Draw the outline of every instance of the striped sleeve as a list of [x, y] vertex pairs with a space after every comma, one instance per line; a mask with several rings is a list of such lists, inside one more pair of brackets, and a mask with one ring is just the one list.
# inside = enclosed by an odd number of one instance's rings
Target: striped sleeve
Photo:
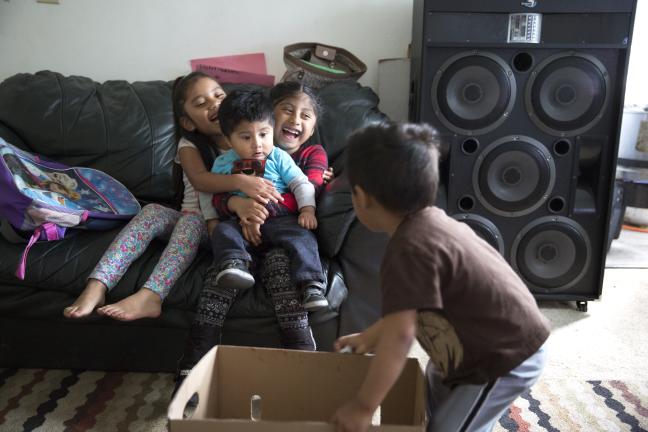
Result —
[[297, 164], [315, 187], [317, 194], [324, 184], [323, 177], [323, 173], [328, 167], [328, 160], [326, 152], [321, 145], [316, 144], [305, 147], [302, 147], [301, 151], [295, 153], [293, 156]]

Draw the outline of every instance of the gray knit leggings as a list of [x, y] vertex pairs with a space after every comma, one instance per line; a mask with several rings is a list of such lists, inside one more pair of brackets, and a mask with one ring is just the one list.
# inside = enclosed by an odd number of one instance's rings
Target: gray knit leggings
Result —
[[[283, 249], [276, 248], [269, 251], [263, 259], [260, 273], [263, 285], [270, 297], [273, 304], [278, 323], [281, 330], [296, 329], [303, 329], [309, 326], [308, 315], [302, 305], [300, 292], [292, 281], [290, 276], [289, 259]], [[206, 279], [197, 310], [196, 320], [199, 325], [214, 326], [222, 327], [228, 312], [237, 294], [237, 290], [225, 287], [218, 287], [211, 279], [216, 277], [217, 271], [210, 271]]]

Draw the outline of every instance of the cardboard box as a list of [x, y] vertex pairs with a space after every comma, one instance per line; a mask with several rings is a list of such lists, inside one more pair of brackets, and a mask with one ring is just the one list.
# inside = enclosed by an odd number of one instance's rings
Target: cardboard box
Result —
[[[173, 432], [234, 431], [332, 431], [333, 427], [328, 422], [338, 407], [353, 397], [359, 389], [369, 367], [371, 357], [360, 355], [230, 346], [217, 346], [205, 355], [186, 378], [168, 408], [169, 430]], [[373, 431], [400, 432], [425, 431], [425, 378], [417, 360], [409, 358], [401, 376], [380, 407], [380, 425], [371, 426]], [[190, 417], [183, 419], [183, 413], [189, 400], [194, 393], [198, 394], [198, 405]]]

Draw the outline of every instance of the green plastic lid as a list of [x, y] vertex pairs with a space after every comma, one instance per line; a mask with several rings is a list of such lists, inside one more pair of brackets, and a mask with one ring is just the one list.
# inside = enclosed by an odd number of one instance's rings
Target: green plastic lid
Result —
[[311, 66], [329, 73], [338, 74], [345, 74], [346, 72], [342, 70], [330, 68], [325, 66], [306, 61], [307, 60], [301, 60], [305, 63]]

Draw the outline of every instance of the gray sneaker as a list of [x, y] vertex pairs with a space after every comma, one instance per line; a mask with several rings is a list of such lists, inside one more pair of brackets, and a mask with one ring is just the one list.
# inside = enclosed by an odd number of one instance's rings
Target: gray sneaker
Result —
[[245, 261], [238, 259], [231, 259], [223, 262], [220, 267], [220, 270], [215, 280], [216, 285], [242, 290], [251, 288], [255, 282], [254, 278], [249, 271], [247, 264]]
[[312, 312], [326, 307], [329, 305], [328, 301], [324, 295], [321, 290], [315, 287], [307, 287], [304, 291], [302, 305], [306, 311]]

